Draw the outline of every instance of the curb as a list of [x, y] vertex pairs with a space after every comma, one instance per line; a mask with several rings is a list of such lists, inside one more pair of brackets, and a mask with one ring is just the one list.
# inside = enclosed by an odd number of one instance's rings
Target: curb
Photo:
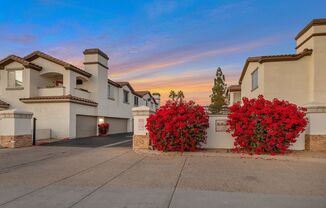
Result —
[[161, 152], [153, 150], [139, 149], [134, 151], [139, 154], [143, 154], [151, 156], [175, 157], [219, 157], [224, 158], [245, 159], [255, 159], [266, 160], [287, 161], [298, 161], [313, 162], [326, 163], [326, 158], [306, 157], [302, 156], [302, 157], [298, 156], [278, 155], [274, 156], [268, 155], [250, 155], [239, 153], [230, 153], [208, 152], [182, 152], [184, 153], [178, 152]]

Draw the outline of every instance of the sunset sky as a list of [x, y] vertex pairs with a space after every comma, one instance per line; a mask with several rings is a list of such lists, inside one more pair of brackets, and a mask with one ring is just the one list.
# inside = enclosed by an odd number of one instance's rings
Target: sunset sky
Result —
[[153, 92], [160, 92], [165, 101], [170, 90], [183, 90], [187, 99], [192, 99], [201, 104], [205, 105], [209, 104], [209, 96], [217, 67], [221, 67], [225, 75], [228, 84], [237, 84], [245, 59], [250, 56], [294, 53], [294, 37], [312, 18], [321, 18], [326, 16], [326, 0], [265, 0], [233, 1], [229, 0], [221, 1], [196, 0], [178, 1], [161, 0], [149, 1], [124, 1], [120, 0], [112, 1], [83, 1], [41, 0], [34, 1], [1, 1], [2, 9], [0, 16], [0, 59], [12, 53], [23, 57], [34, 50], [39, 50], [76, 65], [82, 68], [83, 56], [82, 51], [86, 48], [98, 47], [109, 55], [109, 77], [116, 81], [129, 81], [136, 90], [149, 90]]

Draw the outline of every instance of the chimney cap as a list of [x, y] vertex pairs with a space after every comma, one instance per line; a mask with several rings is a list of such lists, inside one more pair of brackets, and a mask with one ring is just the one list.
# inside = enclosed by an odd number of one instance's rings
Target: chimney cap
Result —
[[155, 92], [153, 93], [152, 94], [152, 95], [156, 95], [160, 96], [160, 93], [156, 92]]
[[84, 55], [93, 54], [98, 54], [102, 56], [103, 57], [108, 60], [109, 58], [107, 54], [102, 51], [98, 48], [91, 48], [89, 49], [85, 49], [83, 53]]

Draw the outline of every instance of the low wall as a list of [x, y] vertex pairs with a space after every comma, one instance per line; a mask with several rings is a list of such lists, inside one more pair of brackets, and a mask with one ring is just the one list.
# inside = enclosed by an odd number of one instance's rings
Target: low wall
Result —
[[36, 132], [36, 140], [47, 139], [51, 139], [51, 129], [37, 129]]
[[[231, 135], [231, 134], [226, 132], [226, 125], [227, 115], [209, 115], [209, 127], [207, 130], [207, 142], [203, 147], [203, 148], [212, 149], [232, 149], [234, 146], [234, 139]], [[291, 150], [304, 150], [305, 148], [305, 133], [303, 133], [297, 138], [297, 142], [290, 147]]]
[[233, 148], [234, 139], [232, 138], [231, 134], [227, 133], [226, 130], [226, 124], [227, 116], [225, 115], [210, 115], [209, 118], [209, 127], [207, 130], [207, 142], [203, 147], [203, 148], [212, 149], [222, 148], [223, 149], [229, 149]]

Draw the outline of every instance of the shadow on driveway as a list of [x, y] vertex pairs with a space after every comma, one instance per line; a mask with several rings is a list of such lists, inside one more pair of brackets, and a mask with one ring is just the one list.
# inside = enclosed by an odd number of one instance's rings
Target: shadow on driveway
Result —
[[[115, 134], [106, 136], [98, 136], [92, 137], [78, 138], [66, 140], [63, 140], [44, 145], [42, 146], [53, 146], [72, 147], [83, 147], [94, 148], [113, 144], [113, 145], [109, 147], [131, 147], [132, 145], [132, 140], [131, 142], [132, 137], [132, 133], [123, 133], [119, 134]], [[123, 141], [128, 141], [126, 140], [130, 140], [129, 142], [125, 142]], [[118, 144], [115, 145], [115, 143], [118, 143]], [[119, 143], [120, 141], [121, 143], [120, 145]]]

